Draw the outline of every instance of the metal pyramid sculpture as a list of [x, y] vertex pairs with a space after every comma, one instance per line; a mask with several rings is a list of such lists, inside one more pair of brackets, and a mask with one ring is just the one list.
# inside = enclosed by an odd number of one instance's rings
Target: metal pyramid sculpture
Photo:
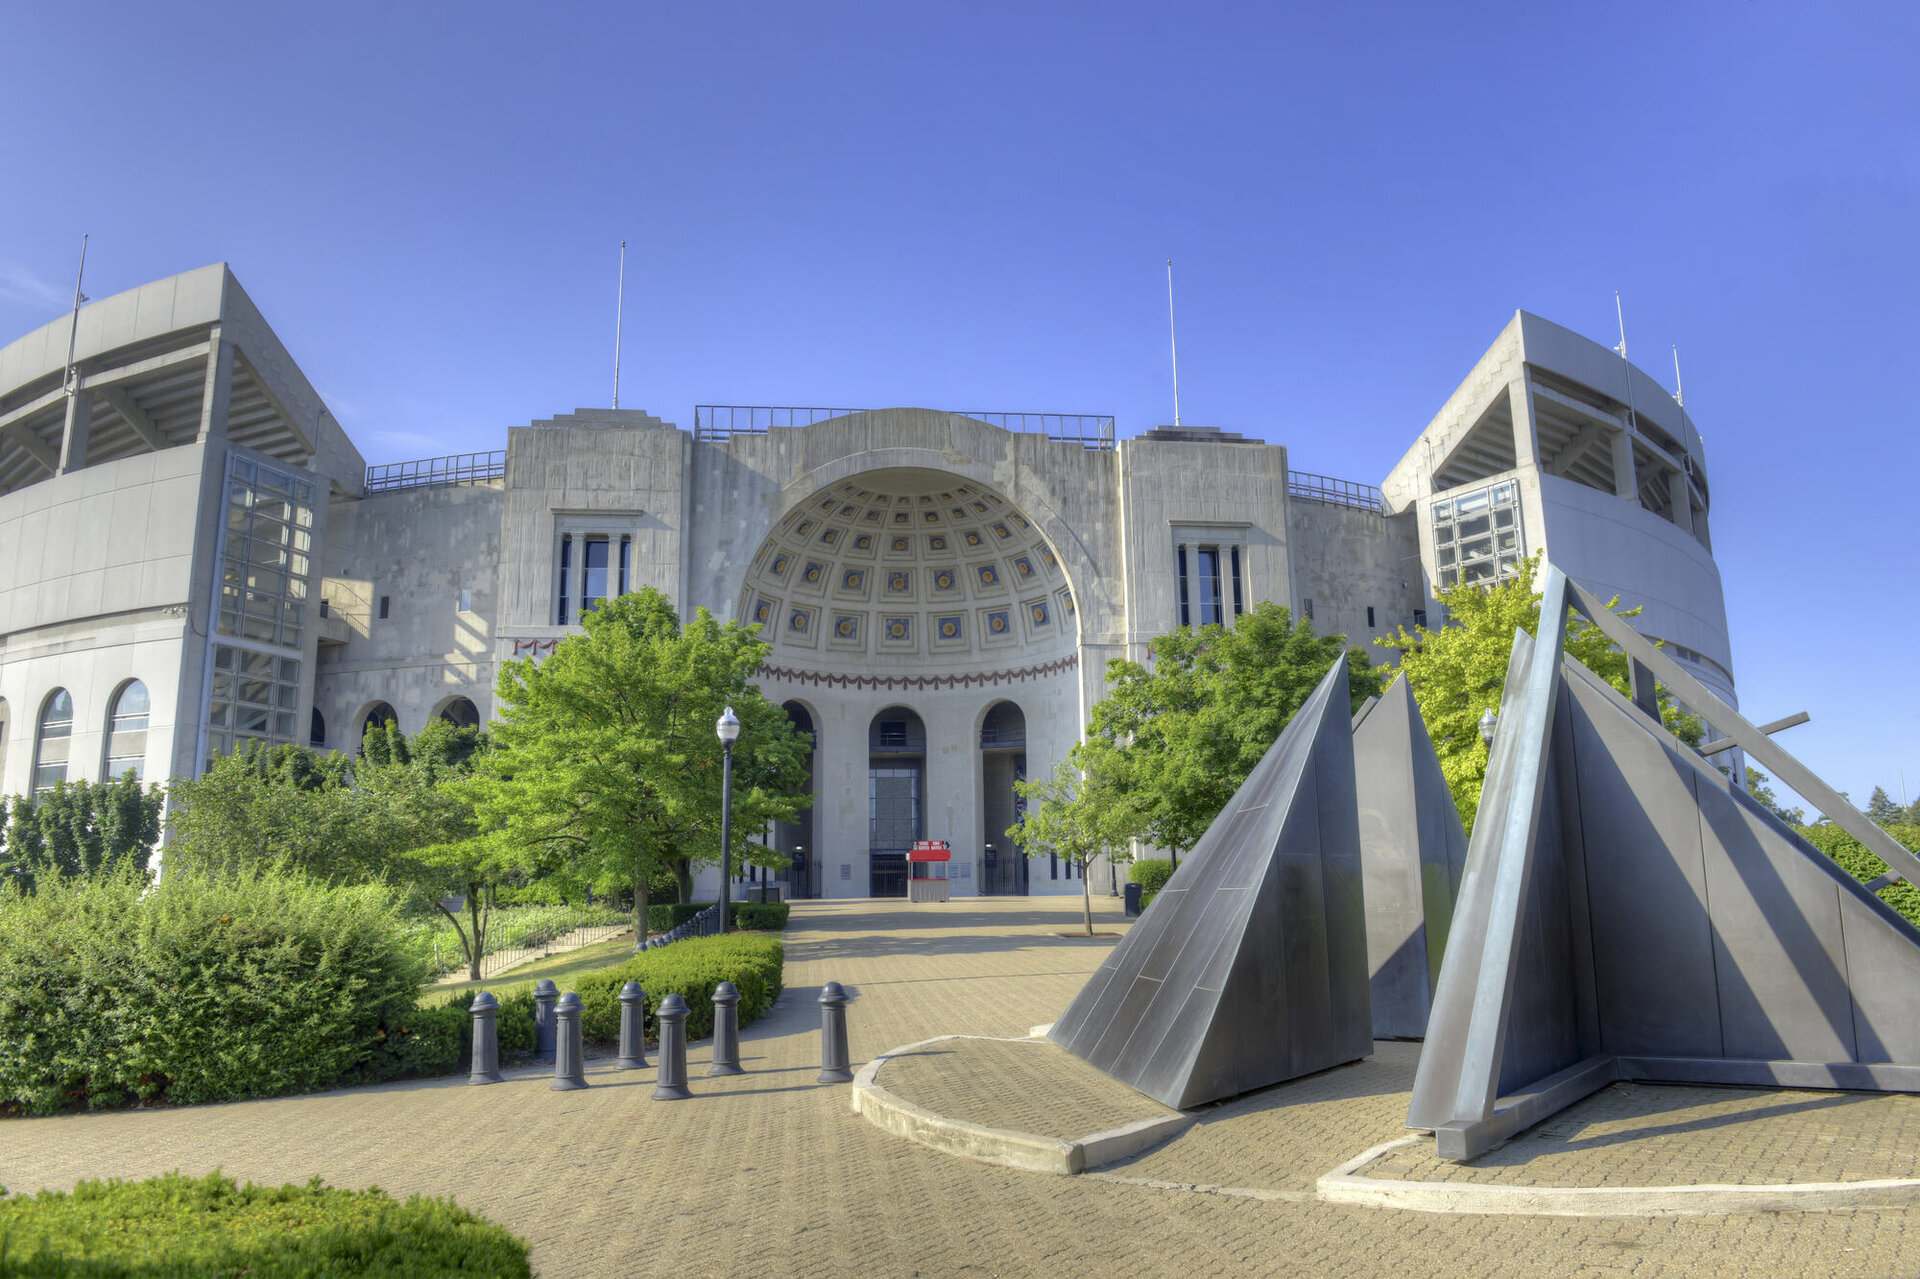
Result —
[[[1557, 569], [1546, 567], [1539, 638], [1517, 637], [1492, 755], [1409, 1109], [1408, 1127], [1434, 1131], [1440, 1156], [1467, 1160], [1614, 1080], [1920, 1092], [1920, 934], [1871, 891], [1897, 878], [1920, 881], [1920, 861]], [[1686, 705], [1890, 865], [1882, 882], [1863, 886], [1659, 727], [1655, 677]], [[1634, 667], [1632, 702], [1562, 652], [1570, 603], [1624, 649]]]
[[1424, 1037], [1467, 850], [1467, 838], [1437, 756], [1406, 679], [1400, 675], [1378, 701], [1370, 702], [1355, 722], [1353, 737], [1374, 1037], [1414, 1039]]
[[1117, 945], [1049, 1032], [1049, 1038], [1114, 1077], [1171, 1107], [1188, 1108], [1362, 1058], [1372, 1050], [1372, 1039], [1347, 671], [1344, 656], [1326, 676], [1126, 937]]

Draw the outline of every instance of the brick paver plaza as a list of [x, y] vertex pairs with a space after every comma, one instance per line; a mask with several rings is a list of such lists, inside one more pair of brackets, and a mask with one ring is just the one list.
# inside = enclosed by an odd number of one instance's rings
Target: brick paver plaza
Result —
[[[0, 1182], [15, 1190], [67, 1186], [83, 1176], [145, 1177], [174, 1169], [276, 1183], [319, 1175], [332, 1184], [449, 1195], [529, 1238], [540, 1275], [1407, 1275], [1914, 1274], [1920, 1271], [1920, 1230], [1908, 1237], [1904, 1210], [1597, 1218], [1443, 1215], [1317, 1203], [1314, 1180], [1367, 1147], [1401, 1136], [1416, 1046], [1381, 1043], [1373, 1059], [1215, 1108], [1171, 1143], [1118, 1166], [1073, 1178], [1022, 1173], [950, 1157], [889, 1135], [850, 1112], [847, 1085], [817, 1086], [817, 987], [830, 978], [847, 985], [854, 1060], [943, 1033], [1016, 1038], [1058, 1014], [1112, 943], [1059, 936], [1077, 923], [1077, 901], [958, 902], [941, 908], [863, 902], [798, 904], [788, 932], [787, 992], [773, 1014], [743, 1034], [744, 1076], [705, 1080], [706, 1044], [689, 1053], [694, 1101], [653, 1103], [653, 1075], [591, 1062], [590, 1090], [552, 1093], [547, 1075], [523, 1070], [495, 1087], [467, 1087], [462, 1077], [243, 1104], [0, 1122]], [[1920, 1101], [1908, 1098], [1660, 1087], [1611, 1089], [1466, 1169], [1448, 1171], [1415, 1151], [1382, 1161], [1369, 1174], [1585, 1185], [1653, 1185], [1675, 1180], [1780, 1181], [1917, 1175]], [[994, 1081], [970, 1078], [958, 1092], [981, 1108]], [[1009, 1098], [1009, 1114], [1031, 1109], [1031, 1098]], [[1101, 927], [1121, 925], [1105, 901]]]

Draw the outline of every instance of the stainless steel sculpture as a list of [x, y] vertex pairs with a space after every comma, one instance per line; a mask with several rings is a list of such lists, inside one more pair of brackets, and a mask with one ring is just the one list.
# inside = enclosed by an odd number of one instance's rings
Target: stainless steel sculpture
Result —
[[1437, 756], [1406, 679], [1402, 676], [1359, 713], [1353, 731], [1361, 861], [1363, 871], [1373, 1033], [1376, 1038], [1423, 1038], [1467, 851], [1467, 839]]
[[[1469, 1159], [1613, 1080], [1920, 1091], [1920, 932], [1649, 719], [1656, 676], [1693, 710], [1889, 862], [1889, 879], [1920, 877], [1920, 862], [1553, 566], [1546, 567], [1539, 638], [1517, 636], [1491, 761], [1408, 1114], [1408, 1127], [1434, 1131], [1442, 1157]], [[1626, 652], [1635, 669], [1633, 702], [1562, 654], [1569, 605], [1578, 608]]]
[[1371, 1051], [1372, 1039], [1347, 671], [1339, 660], [1123, 941], [1116, 946], [1049, 1033], [1049, 1038], [1111, 1075], [1171, 1107], [1191, 1107], [1362, 1058]]

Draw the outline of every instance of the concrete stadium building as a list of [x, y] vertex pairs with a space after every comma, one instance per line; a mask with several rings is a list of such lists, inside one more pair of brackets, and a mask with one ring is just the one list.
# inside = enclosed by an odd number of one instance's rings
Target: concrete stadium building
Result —
[[1016, 819], [1012, 781], [1048, 770], [1076, 741], [1113, 657], [1143, 658], [1155, 636], [1276, 600], [1357, 643], [1433, 617], [1436, 586], [1494, 580], [1542, 549], [1595, 592], [1646, 606], [1636, 623], [1731, 700], [1733, 660], [1708, 530], [1709, 486], [1699, 435], [1672, 396], [1609, 349], [1519, 312], [1379, 487], [1290, 471], [1285, 447], [1209, 428], [1156, 428], [1122, 440], [1111, 417], [896, 409], [695, 408], [690, 430], [634, 410], [585, 410], [508, 429], [500, 451], [368, 466], [224, 263], [94, 302], [0, 349], [0, 793], [32, 793], [63, 779], [189, 776], [245, 739], [352, 750], [369, 722], [487, 721], [499, 664], [549, 651], [598, 600], [651, 584], [679, 606], [761, 624], [773, 648], [761, 684], [814, 739], [812, 812], [770, 834], [794, 864], [780, 876], [792, 896], [845, 897], [904, 893], [904, 849], [921, 837], [950, 841], [956, 894], [1079, 892], [1069, 867], [1014, 856], [1003, 833]]

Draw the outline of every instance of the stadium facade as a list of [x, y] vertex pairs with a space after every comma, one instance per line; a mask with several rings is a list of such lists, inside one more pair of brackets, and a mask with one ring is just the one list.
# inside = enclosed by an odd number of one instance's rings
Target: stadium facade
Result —
[[214, 264], [88, 305], [0, 349], [0, 793], [28, 793], [71, 778], [190, 776], [246, 738], [352, 750], [368, 722], [487, 721], [499, 664], [549, 651], [597, 600], [651, 584], [679, 606], [761, 624], [772, 647], [761, 684], [814, 738], [812, 812], [770, 834], [794, 864], [781, 876], [793, 896], [847, 897], [904, 892], [903, 849], [920, 837], [950, 841], [956, 894], [1079, 892], [1068, 867], [1011, 855], [1015, 778], [1048, 770], [1074, 743], [1113, 657], [1143, 658], [1153, 637], [1276, 600], [1357, 643], [1436, 616], [1435, 588], [1493, 580], [1543, 549], [1593, 592], [1645, 607], [1635, 622], [1713, 690], [1733, 700], [1733, 669], [1720, 579], [1711, 552], [1707, 470], [1698, 432], [1670, 394], [1610, 349], [1520, 311], [1379, 487], [1290, 471], [1285, 448], [1214, 429], [1161, 427], [1121, 440], [1111, 417], [919, 410], [695, 408], [690, 429], [633, 410], [585, 410], [507, 430], [502, 450], [369, 467], [225, 264]]

